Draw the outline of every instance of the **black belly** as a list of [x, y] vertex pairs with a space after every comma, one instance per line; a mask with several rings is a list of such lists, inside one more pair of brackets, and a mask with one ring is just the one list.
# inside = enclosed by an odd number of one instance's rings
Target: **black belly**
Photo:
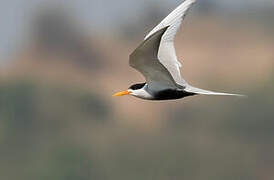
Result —
[[177, 90], [170, 89], [166, 90], [160, 91], [154, 94], [154, 100], [169, 100], [180, 99], [185, 97], [197, 95], [196, 93], [190, 93], [183, 90]]

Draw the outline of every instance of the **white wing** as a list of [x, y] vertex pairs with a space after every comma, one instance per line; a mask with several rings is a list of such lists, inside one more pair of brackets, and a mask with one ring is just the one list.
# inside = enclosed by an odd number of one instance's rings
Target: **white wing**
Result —
[[193, 87], [189, 85], [187, 85], [185, 89], [183, 90], [187, 92], [194, 93], [204, 95], [210, 95], [225, 96], [235, 96], [242, 97], [246, 97], [248, 96], [238, 94], [224, 93], [211, 91], [205, 90], [199, 88]]
[[177, 58], [175, 50], [174, 43], [175, 36], [178, 31], [185, 16], [190, 7], [197, 1], [195, 0], [186, 0], [171, 13], [159, 24], [145, 37], [145, 40], [151, 36], [151, 35], [160, 30], [166, 27], [168, 27], [167, 31], [165, 33], [162, 38], [160, 45], [158, 54], [158, 58], [163, 65], [165, 66], [172, 76], [176, 83], [180, 85], [185, 86], [187, 85], [186, 81], [181, 77], [180, 69], [181, 65]]

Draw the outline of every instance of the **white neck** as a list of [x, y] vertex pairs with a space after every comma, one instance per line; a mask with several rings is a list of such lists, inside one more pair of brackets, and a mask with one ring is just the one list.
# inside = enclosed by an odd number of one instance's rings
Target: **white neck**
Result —
[[149, 93], [146, 91], [146, 86], [148, 85], [145, 85], [142, 89], [134, 90], [129, 89], [128, 91], [132, 93], [130, 95], [143, 99], [150, 100], [154, 99], [153, 98], [153, 96]]

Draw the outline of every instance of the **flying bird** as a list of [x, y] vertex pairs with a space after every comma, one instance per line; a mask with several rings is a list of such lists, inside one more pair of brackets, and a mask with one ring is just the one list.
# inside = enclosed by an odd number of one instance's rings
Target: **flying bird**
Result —
[[143, 75], [146, 79], [146, 83], [136, 84], [129, 87], [128, 90], [112, 95], [115, 96], [131, 95], [146, 100], [172, 100], [197, 95], [212, 95], [235, 96], [241, 96], [243, 95], [214, 92], [196, 88], [188, 84], [181, 76], [180, 69], [181, 65], [177, 58], [174, 43], [175, 36], [179, 29], [185, 16], [196, 0], [186, 0], [172, 12], [146, 36], [144, 40], [135, 50], [130, 56], [129, 64]]

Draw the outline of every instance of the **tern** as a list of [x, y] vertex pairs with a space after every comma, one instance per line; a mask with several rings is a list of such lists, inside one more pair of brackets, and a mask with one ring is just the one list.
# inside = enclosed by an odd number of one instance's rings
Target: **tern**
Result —
[[190, 96], [199, 95], [210, 95], [233, 96], [241, 96], [243, 95], [214, 92], [196, 88], [188, 84], [181, 76], [180, 69], [181, 65], [176, 56], [174, 41], [176, 35], [188, 11], [197, 0], [186, 0], [172, 12], [146, 36], [144, 40], [135, 50], [130, 56], [129, 65], [141, 73], [146, 78], [146, 83], [136, 84], [129, 87], [128, 90], [114, 94], [113, 96], [131, 95], [135, 97], [147, 100], [170, 100], [179, 99]]

